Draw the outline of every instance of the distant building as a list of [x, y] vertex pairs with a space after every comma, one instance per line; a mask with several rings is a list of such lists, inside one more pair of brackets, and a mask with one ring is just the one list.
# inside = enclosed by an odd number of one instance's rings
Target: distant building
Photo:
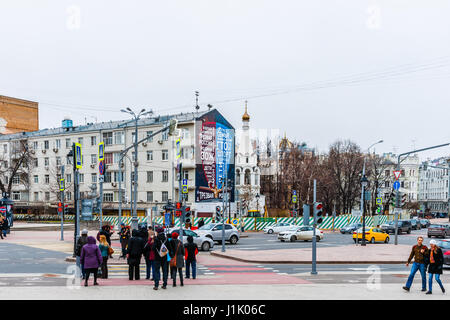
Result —
[[38, 106], [38, 102], [29, 101], [0, 95], [0, 134], [8, 134], [22, 132], [27, 132], [36, 131], [39, 129]]
[[441, 158], [425, 162], [420, 166], [419, 189], [419, 202], [421, 210], [424, 211], [428, 209], [432, 212], [448, 212], [449, 190], [449, 173], [447, 160], [449, 158]]

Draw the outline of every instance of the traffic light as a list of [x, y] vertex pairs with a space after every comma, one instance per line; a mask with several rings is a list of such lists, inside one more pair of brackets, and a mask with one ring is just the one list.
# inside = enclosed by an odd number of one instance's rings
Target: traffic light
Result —
[[62, 215], [63, 211], [63, 207], [61, 202], [58, 202], [58, 207], [57, 209], [58, 215]]
[[216, 220], [218, 221], [222, 220], [222, 217], [221, 210], [220, 206], [216, 206]]
[[390, 196], [391, 202], [390, 200], [390, 204], [394, 207], [396, 207], [396, 193], [394, 192], [392, 192]]
[[318, 202], [314, 203], [314, 220], [316, 224], [318, 224], [322, 223], [323, 219], [323, 207], [322, 203]]
[[176, 204], [176, 208], [177, 210], [181, 209], [181, 202], [177, 202]]
[[378, 205], [376, 210], [377, 214], [381, 214], [382, 212], [382, 206], [380, 205]]
[[185, 207], [184, 222], [187, 223], [191, 223], [192, 219], [191, 221], [191, 214], [190, 207]]
[[64, 215], [68, 215], [70, 213], [69, 209], [68, 204], [65, 204], [64, 207]]

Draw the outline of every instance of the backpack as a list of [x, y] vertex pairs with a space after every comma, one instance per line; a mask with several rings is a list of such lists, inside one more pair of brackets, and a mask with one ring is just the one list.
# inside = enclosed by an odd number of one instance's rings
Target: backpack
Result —
[[159, 253], [160, 256], [163, 257], [167, 255], [168, 253], [168, 249], [165, 244], [167, 242], [163, 242], [165, 243], [162, 243], [161, 247], [158, 253]]

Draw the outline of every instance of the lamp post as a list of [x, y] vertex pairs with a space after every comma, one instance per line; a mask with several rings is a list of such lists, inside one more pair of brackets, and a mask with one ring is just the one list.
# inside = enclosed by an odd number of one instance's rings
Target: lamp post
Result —
[[[361, 246], [365, 246], [366, 245], [365, 236], [365, 204], [364, 206], [365, 200], [365, 190], [363, 193], [363, 212], [362, 217], [363, 215], [362, 237], [362, 241]], [[364, 175], [361, 180], [361, 182], [363, 190], [367, 187], [368, 183], [368, 180], [365, 175]]]
[[259, 201], [260, 197], [259, 192], [257, 195], [256, 193], [257, 205], [257, 211], [259, 214]]

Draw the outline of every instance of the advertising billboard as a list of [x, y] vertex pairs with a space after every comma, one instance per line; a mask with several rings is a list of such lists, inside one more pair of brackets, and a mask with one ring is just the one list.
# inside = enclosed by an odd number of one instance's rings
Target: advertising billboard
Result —
[[[216, 110], [213, 110], [197, 118], [196, 125], [197, 138], [196, 139], [196, 181], [195, 200], [197, 203], [206, 202], [221, 202], [224, 197], [229, 197], [233, 203], [235, 191], [234, 185], [235, 175], [235, 130], [227, 120]], [[225, 189], [225, 183], [226, 179], [230, 181]]]

